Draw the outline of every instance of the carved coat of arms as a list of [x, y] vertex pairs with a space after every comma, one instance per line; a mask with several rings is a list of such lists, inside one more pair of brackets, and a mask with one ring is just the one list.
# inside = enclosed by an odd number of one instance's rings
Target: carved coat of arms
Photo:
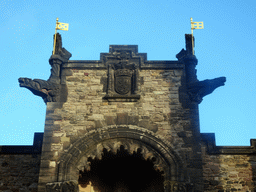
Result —
[[104, 97], [110, 101], [137, 101], [140, 97], [137, 93], [137, 89], [138, 67], [138, 62], [136, 59], [132, 59], [132, 55], [130, 51], [116, 51], [107, 56], [106, 59], [109, 64], [108, 65], [108, 74], [107, 95]]
[[130, 92], [131, 90], [131, 85], [132, 71], [128, 69], [119, 69], [115, 71], [115, 91], [120, 94], [123, 95], [124, 95]]

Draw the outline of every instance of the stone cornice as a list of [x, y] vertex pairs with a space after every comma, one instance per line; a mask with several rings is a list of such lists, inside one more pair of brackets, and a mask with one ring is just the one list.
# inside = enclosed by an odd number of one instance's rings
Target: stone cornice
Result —
[[[68, 69], [107, 69], [107, 67], [102, 60], [69, 60], [68, 62], [64, 63], [62, 67]], [[164, 60], [149, 60], [151, 61], [146, 61], [142, 66], [141, 64], [140, 69], [160, 69], [158, 70], [167, 69], [182, 69], [184, 68], [184, 64], [178, 61]]]

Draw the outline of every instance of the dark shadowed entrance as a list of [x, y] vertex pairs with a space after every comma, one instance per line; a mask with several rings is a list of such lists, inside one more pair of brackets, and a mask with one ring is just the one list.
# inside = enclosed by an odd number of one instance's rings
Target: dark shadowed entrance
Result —
[[107, 192], [160, 192], [164, 191], [163, 183], [164, 181], [163, 172], [157, 171], [154, 168], [154, 158], [150, 160], [145, 160], [139, 150], [135, 153], [131, 154], [121, 146], [116, 154], [110, 151], [108, 152], [105, 148], [103, 151], [102, 160], [96, 158], [94, 159], [89, 158], [90, 166], [90, 170], [80, 171], [79, 184], [85, 187], [91, 182], [94, 187], [94, 191]]

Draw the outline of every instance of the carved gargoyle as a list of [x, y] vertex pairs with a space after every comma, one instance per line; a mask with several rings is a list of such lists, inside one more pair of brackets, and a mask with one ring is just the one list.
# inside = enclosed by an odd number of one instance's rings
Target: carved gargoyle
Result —
[[198, 104], [202, 102], [204, 96], [211, 94], [215, 89], [221, 86], [224, 86], [224, 84], [226, 81], [226, 77], [220, 77], [218, 78], [217, 78], [209, 80], [208, 79], [203, 81], [199, 81], [194, 83], [189, 84], [187, 88], [187, 92], [189, 96], [191, 101], [197, 102]]
[[202, 102], [204, 96], [211, 94], [215, 89], [221, 86], [223, 86], [226, 81], [226, 77], [221, 77], [209, 80], [199, 81], [196, 74], [197, 70], [195, 68], [197, 64], [197, 59], [195, 55], [193, 55], [192, 42], [192, 36], [191, 34], [187, 34], [185, 35], [186, 43], [186, 50], [182, 49], [176, 56], [180, 62], [184, 63], [185, 65], [186, 74], [186, 78], [185, 82], [184, 80], [182, 85], [179, 89], [180, 97], [180, 101], [187, 106], [187, 101], [194, 102], [198, 103], [198, 104]]
[[61, 84], [61, 68], [63, 63], [67, 62], [72, 55], [66, 49], [62, 47], [62, 41], [61, 36], [58, 32], [56, 38], [55, 54], [50, 57], [49, 62], [52, 68], [51, 70], [51, 74], [48, 80], [35, 79], [33, 80], [29, 78], [19, 78], [18, 80], [20, 84], [20, 87], [24, 87], [28, 89], [34, 94], [38, 96], [42, 97], [45, 103], [50, 102], [54, 102], [61, 101], [61, 91], [64, 90], [63, 87], [64, 85]]

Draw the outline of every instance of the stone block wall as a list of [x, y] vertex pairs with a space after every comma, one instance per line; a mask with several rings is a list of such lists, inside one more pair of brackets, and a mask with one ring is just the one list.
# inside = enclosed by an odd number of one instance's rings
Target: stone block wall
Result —
[[255, 190], [255, 177], [253, 180], [253, 175], [255, 175], [256, 164], [255, 163], [256, 159], [254, 156], [254, 163], [251, 163], [251, 157], [247, 155], [205, 155], [203, 159], [203, 167], [204, 183], [205, 191], [227, 192], [232, 191], [251, 191], [251, 192]]
[[57, 175], [59, 162], [60, 157], [64, 155], [75, 142], [89, 132], [94, 130], [117, 125], [133, 125], [153, 132], [167, 142], [171, 144], [173, 149], [180, 157], [184, 162], [184, 167], [190, 165], [185, 174], [186, 180], [188, 174], [192, 182], [199, 179], [197, 174], [201, 164], [200, 160], [193, 162], [195, 155], [200, 153], [193, 152], [192, 142], [197, 145], [194, 141], [193, 132], [190, 127], [191, 122], [189, 109], [184, 109], [179, 101], [179, 88], [181, 85], [181, 81], [183, 74], [183, 69], [149, 70], [139, 70], [140, 85], [138, 92], [140, 98], [135, 102], [109, 101], [103, 97], [106, 95], [106, 89], [107, 69], [98, 70], [86, 69], [72, 69], [72, 75], [66, 77], [66, 81], [68, 93], [67, 102], [63, 103], [47, 103], [47, 109], [44, 142], [43, 146], [40, 175], [43, 192], [43, 184], [58, 181]]
[[39, 175], [41, 156], [43, 133], [34, 133], [34, 141], [33, 145], [29, 146], [0, 146], [0, 192], [27, 192], [31, 191], [33, 192], [37, 192]]
[[56, 118], [53, 124], [60, 126], [59, 131], [54, 132], [53, 137], [49, 138], [55, 146], [65, 150], [72, 143], [80, 136], [94, 129], [101, 128], [111, 125], [135, 125], [152, 131], [168, 140], [180, 149], [185, 144], [182, 138], [188, 138], [192, 137], [192, 132], [188, 129], [190, 122], [188, 115], [189, 111], [182, 109], [179, 99], [178, 89], [180, 85], [182, 72], [181, 70], [145, 70], [140, 72], [140, 76], [143, 80], [141, 87], [141, 98], [136, 102], [110, 102], [103, 99], [106, 93], [104, 90], [104, 79], [107, 78], [106, 74], [106, 70], [73, 70], [73, 75], [67, 78], [68, 98], [61, 108], [55, 110], [51, 115]]
[[41, 154], [0, 154], [0, 191], [7, 192], [37, 192], [38, 180], [40, 165]]
[[[184, 127], [190, 123], [186, 116], [186, 111], [183, 110], [179, 102], [178, 90], [182, 73], [181, 71], [167, 70], [147, 70], [139, 72], [143, 80], [141, 87], [141, 99], [136, 102], [109, 102], [106, 100], [102, 99], [106, 93], [104, 90], [104, 85], [103, 80], [107, 77], [106, 70], [97, 71], [95, 70], [73, 70], [73, 76], [67, 77], [68, 95], [68, 99], [61, 109], [55, 110], [55, 114], [61, 116], [61, 121], [54, 122], [61, 125], [61, 129], [66, 132], [66, 137], [75, 136], [81, 133], [90, 131], [90, 130], [116, 124], [130, 124], [145, 128], [165, 137], [169, 140], [173, 139], [176, 144], [180, 143], [177, 133], [184, 131]], [[191, 132], [188, 131], [185, 134], [192, 137]]]
[[[251, 146], [215, 146], [215, 140], [212, 134], [205, 134], [205, 133], [201, 135], [204, 141], [202, 144], [202, 153], [203, 173], [204, 187], [204, 191], [221, 192], [241, 191], [246, 192], [254, 192], [256, 189], [256, 166], [255, 143], [256, 139], [251, 139]], [[205, 139], [207, 135], [208, 139], [206, 141]]]

